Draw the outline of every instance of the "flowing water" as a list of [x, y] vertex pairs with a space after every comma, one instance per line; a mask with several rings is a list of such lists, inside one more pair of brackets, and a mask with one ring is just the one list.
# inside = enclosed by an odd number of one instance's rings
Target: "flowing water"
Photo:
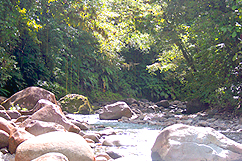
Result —
[[[73, 115], [73, 114], [69, 116], [73, 118], [75, 118], [74, 119], [87, 122], [91, 125], [97, 126], [102, 125], [106, 127], [112, 127], [115, 131], [120, 137], [120, 139], [124, 146], [115, 147], [97, 146], [94, 149], [95, 154], [98, 154], [107, 151], [112, 151], [116, 152], [121, 155], [128, 157], [132, 160], [147, 161], [151, 161], [151, 149], [159, 133], [162, 129], [162, 127], [156, 126], [147, 125], [147, 124], [142, 125], [138, 124], [126, 123], [119, 122], [115, 120], [114, 121], [106, 120], [99, 120], [99, 116], [97, 115], [78, 115], [80, 114]], [[101, 130], [103, 129], [93, 129], [93, 130], [94, 131], [90, 130], [85, 133]]]

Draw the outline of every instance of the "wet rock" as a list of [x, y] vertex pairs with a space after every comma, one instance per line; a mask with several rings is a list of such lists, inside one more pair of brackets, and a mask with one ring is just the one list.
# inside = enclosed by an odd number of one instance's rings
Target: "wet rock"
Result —
[[96, 143], [99, 143], [100, 142], [99, 138], [101, 137], [97, 134], [87, 134], [82, 137], [86, 139], [87, 138], [88, 138], [92, 140]]
[[79, 161], [77, 160], [93, 161], [95, 160], [93, 151], [85, 140], [84, 138], [77, 134], [69, 132], [52, 132], [44, 134], [43, 134], [30, 139], [26, 141], [19, 145], [16, 151], [16, 154], [15, 161], [29, 161], [49, 152], [56, 152], [61, 153], [66, 156], [69, 160], [70, 161]]
[[72, 123], [78, 127], [82, 130], [88, 130], [90, 126], [85, 122], [81, 122], [76, 120], [71, 120], [71, 124]]
[[122, 157], [123, 156], [113, 151], [107, 151], [106, 153], [113, 159], [117, 159]]

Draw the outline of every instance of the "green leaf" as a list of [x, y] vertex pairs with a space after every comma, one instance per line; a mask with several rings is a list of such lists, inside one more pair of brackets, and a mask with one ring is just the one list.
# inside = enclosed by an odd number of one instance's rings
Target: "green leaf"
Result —
[[237, 6], [233, 6], [232, 9], [233, 10], [237, 9]]
[[221, 31], [226, 32], [227, 30], [227, 28], [226, 27], [222, 27], [221, 30]]
[[237, 36], [237, 32], [234, 31], [232, 34], [232, 36], [233, 38]]
[[232, 61], [233, 61], [237, 60], [238, 56], [238, 53], [236, 53], [232, 59]]

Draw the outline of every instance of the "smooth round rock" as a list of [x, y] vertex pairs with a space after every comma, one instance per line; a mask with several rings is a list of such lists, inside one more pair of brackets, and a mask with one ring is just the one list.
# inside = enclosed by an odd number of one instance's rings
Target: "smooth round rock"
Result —
[[30, 139], [26, 141], [19, 145], [16, 151], [16, 154], [15, 161], [30, 161], [44, 154], [51, 152], [56, 152], [64, 154], [69, 160], [70, 161], [76, 161], [80, 160], [87, 161], [94, 161], [94, 154], [92, 150], [88, 144], [83, 137], [75, 133], [69, 132], [51, 132], [49, 133], [43, 134]]

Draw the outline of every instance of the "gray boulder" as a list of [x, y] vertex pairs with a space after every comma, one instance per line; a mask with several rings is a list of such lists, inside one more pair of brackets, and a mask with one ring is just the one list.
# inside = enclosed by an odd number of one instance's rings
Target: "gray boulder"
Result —
[[100, 113], [99, 114], [99, 118], [102, 120], [116, 120], [120, 119], [124, 116], [129, 118], [132, 117], [133, 112], [132, 111], [128, 105], [124, 102], [119, 101], [119, 102], [114, 103], [109, 105], [104, 106]]
[[199, 100], [195, 99], [194, 100], [188, 101], [186, 105], [187, 108], [186, 113], [191, 114], [206, 110], [207, 109], [209, 109], [209, 105], [207, 103], [203, 103]]
[[186, 160], [199, 161], [203, 160], [212, 161], [216, 160], [217, 161], [238, 160], [242, 160], [242, 145], [228, 138], [214, 129], [207, 127], [197, 127], [180, 124], [176, 124], [163, 129], [162, 132], [158, 136], [151, 150], [152, 152], [151, 156], [153, 161], [182, 161]]
[[167, 108], [171, 105], [170, 104], [168, 100], [162, 100], [160, 101], [155, 103], [156, 105], [160, 107], [161, 106], [165, 108]]

